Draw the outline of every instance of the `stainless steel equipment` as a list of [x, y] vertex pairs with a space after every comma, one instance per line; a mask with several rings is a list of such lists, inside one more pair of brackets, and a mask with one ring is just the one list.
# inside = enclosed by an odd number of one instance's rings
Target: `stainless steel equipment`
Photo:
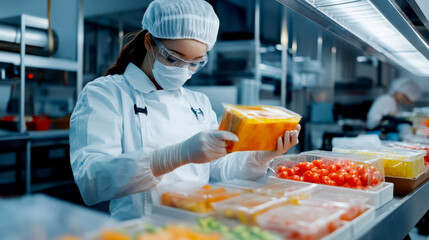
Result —
[[[49, 55], [49, 39], [47, 30], [40, 29], [28, 28], [25, 33], [26, 51], [27, 53], [41, 55]], [[0, 50], [19, 52], [20, 50], [21, 33], [19, 27], [12, 25], [4, 24], [0, 24]], [[58, 38], [55, 32], [53, 32], [54, 46], [54, 52], [58, 49]]]

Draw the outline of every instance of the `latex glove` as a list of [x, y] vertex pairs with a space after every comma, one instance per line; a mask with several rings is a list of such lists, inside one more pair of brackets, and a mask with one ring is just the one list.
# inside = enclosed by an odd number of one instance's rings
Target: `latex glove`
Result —
[[231, 141], [238, 142], [238, 137], [234, 134], [227, 131], [221, 131], [214, 130], [210, 131], [203, 131], [196, 134], [183, 142], [154, 151], [151, 155], [151, 169], [155, 177], [168, 173], [181, 166], [190, 163], [206, 163], [215, 160], [224, 156], [227, 154], [225, 141]]
[[284, 134], [283, 138], [279, 137], [277, 141], [277, 149], [274, 151], [255, 151], [255, 159], [262, 165], [267, 163], [274, 158], [283, 154], [287, 152], [290, 148], [294, 146], [299, 142], [298, 137], [301, 129], [301, 125], [300, 127], [299, 123], [294, 131], [286, 131]]

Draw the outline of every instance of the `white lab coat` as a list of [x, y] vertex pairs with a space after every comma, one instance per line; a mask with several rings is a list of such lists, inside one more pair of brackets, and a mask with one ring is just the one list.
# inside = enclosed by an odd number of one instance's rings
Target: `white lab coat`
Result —
[[371, 107], [367, 115], [367, 128], [372, 129], [376, 127], [380, 124], [382, 117], [388, 115], [394, 116], [397, 114], [398, 108], [397, 104], [393, 96], [389, 94], [385, 94], [378, 97], [371, 106]]
[[[217, 129], [218, 125], [216, 115], [212, 109], [209, 100], [204, 94], [188, 90], [184, 88], [172, 91], [166, 90], [157, 90], [148, 77], [131, 62], [126, 69], [123, 75], [113, 75], [99, 78], [87, 84], [79, 96], [77, 104], [70, 121], [70, 149], [71, 165], [76, 183], [86, 204], [91, 205], [104, 201], [110, 201], [110, 212], [112, 216], [121, 219], [129, 219], [139, 217], [149, 210], [152, 196], [151, 190], [159, 185], [165, 185], [181, 181], [195, 181], [208, 184], [209, 179], [216, 181], [222, 181], [232, 179], [257, 179], [265, 176], [267, 164], [259, 164], [254, 157], [254, 152], [240, 152], [229, 154], [222, 158], [206, 164], [189, 164], [178, 168], [172, 172], [159, 177], [154, 176], [150, 167], [150, 153], [163, 147], [181, 142], [202, 130]], [[147, 108], [147, 114], [141, 113], [135, 114], [134, 103], [138, 108]], [[194, 113], [191, 108], [197, 109], [201, 108], [202, 113]]]

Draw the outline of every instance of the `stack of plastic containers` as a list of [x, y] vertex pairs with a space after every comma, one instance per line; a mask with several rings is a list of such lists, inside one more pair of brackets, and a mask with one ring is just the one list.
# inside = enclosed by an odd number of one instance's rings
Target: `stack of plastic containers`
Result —
[[424, 171], [424, 157], [427, 152], [416, 150], [400, 149], [396, 148], [384, 147], [381, 146], [376, 148], [366, 147], [350, 147], [334, 148], [333, 151], [335, 152], [348, 153], [353, 153], [365, 156], [379, 156], [383, 159], [384, 163], [384, 172], [386, 176], [409, 178], [414, 178], [418, 175]]
[[298, 155], [285, 155], [277, 158], [272, 161], [270, 167], [275, 172], [277, 177], [285, 179], [336, 186], [360, 189], [368, 189], [379, 185], [379, 183], [384, 182], [384, 174], [383, 161], [377, 156], [362, 156], [354, 154], [344, 153], [338, 153], [323, 151], [311, 151], [305, 152]]

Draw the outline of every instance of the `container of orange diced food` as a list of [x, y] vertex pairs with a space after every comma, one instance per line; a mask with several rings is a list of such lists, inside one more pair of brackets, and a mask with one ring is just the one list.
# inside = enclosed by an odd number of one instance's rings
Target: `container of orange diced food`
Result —
[[290, 131], [295, 130], [301, 118], [300, 115], [284, 108], [272, 106], [251, 106], [226, 104], [220, 125], [218, 129], [232, 132], [238, 136], [239, 140], [238, 142], [232, 142], [228, 143], [227, 152], [244, 151], [266, 150], [269, 151], [276, 150], [278, 137], [283, 136], [285, 131]]
[[170, 189], [165, 191], [163, 190], [160, 191], [160, 204], [169, 207], [171, 207], [202, 214], [210, 213], [214, 211], [212, 204], [218, 202], [231, 198], [236, 197], [240, 195], [242, 191], [235, 189], [230, 189], [223, 187], [215, 187], [210, 185], [198, 186], [190, 182], [183, 182], [182, 186], [181, 184], [173, 184]]

